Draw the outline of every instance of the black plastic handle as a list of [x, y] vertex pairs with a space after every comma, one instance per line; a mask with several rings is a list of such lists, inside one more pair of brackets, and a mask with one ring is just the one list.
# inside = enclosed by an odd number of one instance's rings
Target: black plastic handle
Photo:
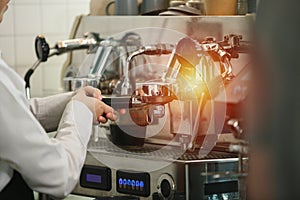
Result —
[[45, 37], [42, 35], [38, 35], [35, 40], [35, 47], [36, 55], [39, 61], [43, 62], [47, 61], [49, 54], [50, 50], [49, 45], [46, 41]]

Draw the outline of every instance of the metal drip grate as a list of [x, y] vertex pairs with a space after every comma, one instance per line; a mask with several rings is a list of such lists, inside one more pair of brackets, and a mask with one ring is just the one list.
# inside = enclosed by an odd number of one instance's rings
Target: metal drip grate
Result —
[[141, 147], [133, 146], [135, 147], [120, 147], [115, 145], [107, 139], [104, 138], [97, 141], [90, 141], [88, 150], [91, 152], [96, 152], [113, 155], [114, 154], [120, 156], [128, 157], [130, 156], [148, 158], [146, 159], [167, 160], [174, 160], [191, 161], [196, 160], [215, 159], [234, 158], [237, 156], [231, 153], [221, 152], [185, 152], [178, 147], [166, 146], [159, 145], [147, 144]]
[[184, 161], [193, 160], [199, 160], [203, 159], [201, 160], [210, 159], [222, 159], [229, 158], [233, 158], [237, 157], [233, 154], [230, 154], [222, 152], [217, 152], [219, 153], [213, 152], [209, 152], [207, 155], [203, 156], [193, 153], [185, 153], [177, 159], [180, 160], [186, 160]]

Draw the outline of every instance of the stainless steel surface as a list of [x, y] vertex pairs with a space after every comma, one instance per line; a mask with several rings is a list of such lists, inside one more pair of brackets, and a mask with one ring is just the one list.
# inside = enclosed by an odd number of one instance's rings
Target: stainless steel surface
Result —
[[78, 39], [74, 39], [64, 40], [58, 41], [54, 48], [55, 48], [59, 51], [66, 51], [81, 48], [86, 48], [92, 45], [95, 45], [99, 42], [94, 39], [96, 38], [76, 38]]
[[99, 86], [99, 82], [100, 82], [99, 78], [86, 78], [88, 77], [80, 78], [75, 78], [68, 77], [64, 78], [64, 88], [68, 91], [74, 91], [78, 89], [79, 88], [86, 86], [90, 86], [98, 88]]
[[141, 14], [144, 15], [156, 15], [161, 12], [167, 9], [169, 4], [169, 0], [143, 0], [141, 6]]
[[[157, 145], [147, 145], [139, 149], [130, 149], [126, 150], [117, 148], [105, 139], [96, 143], [90, 144], [90, 147], [85, 164], [95, 166], [108, 166], [105, 162], [109, 161], [123, 164], [116, 164], [117, 167], [112, 167], [112, 188], [110, 191], [106, 191], [82, 187], [79, 183], [73, 192], [77, 194], [92, 196], [110, 196], [125, 195], [116, 191], [116, 171], [124, 169], [128, 169], [139, 172], [145, 172], [150, 173], [151, 195], [147, 197], [140, 196], [140, 200], [152, 199], [153, 194], [161, 195], [161, 188], [157, 186], [160, 185], [163, 180], [167, 180], [171, 185], [171, 192], [169, 197], [165, 197], [160, 199], [189, 199], [195, 200], [202, 199], [209, 199], [210, 194], [204, 195], [203, 184], [216, 183], [220, 183], [224, 181], [234, 180], [238, 181], [239, 177], [238, 170], [238, 159], [235, 154], [214, 151], [203, 157], [196, 153], [190, 153], [186, 152], [180, 156], [181, 151], [175, 148], [158, 152], [154, 151], [161, 147]], [[232, 199], [239, 199], [239, 192], [237, 191], [227, 195], [233, 197]], [[161, 163], [164, 163], [164, 167], [153, 170]], [[187, 192], [186, 188], [186, 184], [190, 184]], [[183, 197], [181, 198], [177, 197], [180, 193]], [[191, 190], [191, 188], [195, 188], [195, 190]], [[190, 195], [186, 196], [186, 194], [190, 193]], [[100, 161], [102, 157], [103, 162]], [[176, 198], [174, 196], [176, 193]]]

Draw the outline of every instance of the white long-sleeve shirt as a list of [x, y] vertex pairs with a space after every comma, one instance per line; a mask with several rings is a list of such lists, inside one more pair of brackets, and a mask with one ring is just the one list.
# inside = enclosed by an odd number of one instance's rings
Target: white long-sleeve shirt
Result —
[[[19, 172], [27, 183], [33, 190], [60, 198], [64, 197], [70, 193], [79, 179], [80, 172], [84, 162], [86, 154], [86, 147], [92, 131], [92, 114], [88, 108], [82, 103], [78, 101], [70, 100], [72, 94], [57, 95], [50, 98], [32, 99], [30, 104], [25, 95], [25, 84], [21, 77], [14, 71], [6, 65], [4, 61], [0, 59], [0, 143], [0, 192], [8, 183], [12, 177], [14, 168]], [[54, 130], [58, 124], [57, 135], [53, 138], [48, 137], [46, 130]]]

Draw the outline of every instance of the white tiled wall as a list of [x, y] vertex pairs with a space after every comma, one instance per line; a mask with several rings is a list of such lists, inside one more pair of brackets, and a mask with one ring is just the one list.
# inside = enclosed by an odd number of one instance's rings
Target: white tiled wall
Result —
[[[8, 11], [5, 14], [3, 22], [0, 25], [0, 49], [2, 52], [4, 60], [23, 77], [26, 72], [36, 60], [34, 45], [35, 37], [39, 34], [45, 35], [47, 42], [52, 46], [57, 40], [68, 39], [74, 19], [78, 15], [89, 13], [89, 0], [11, 0]], [[62, 55], [49, 58], [47, 62], [41, 64], [34, 73], [31, 78], [31, 96], [43, 96], [57, 93], [61, 91], [60, 79], [61, 69], [66, 58], [66, 55]]]

